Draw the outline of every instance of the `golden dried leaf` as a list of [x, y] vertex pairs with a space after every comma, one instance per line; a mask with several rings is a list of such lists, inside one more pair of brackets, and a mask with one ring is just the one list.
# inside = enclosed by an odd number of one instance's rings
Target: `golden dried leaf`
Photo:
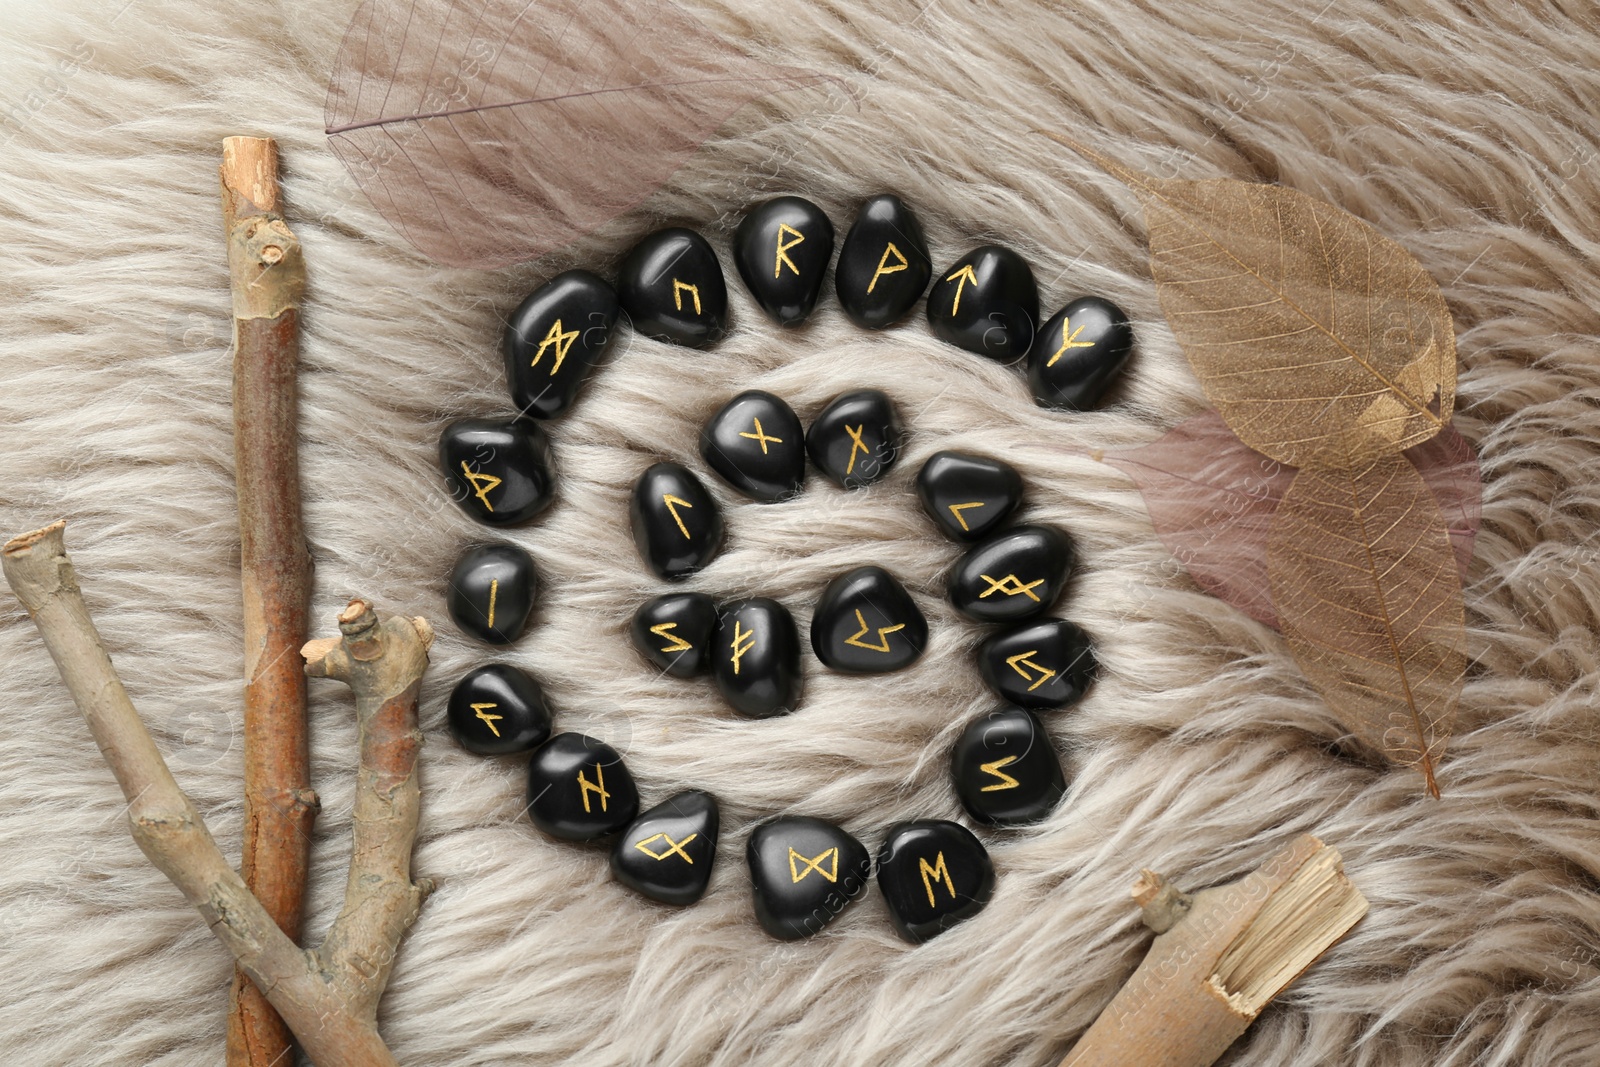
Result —
[[1268, 572], [1282, 630], [1300, 667], [1353, 735], [1396, 762], [1419, 767], [1433, 796], [1439, 795], [1434, 772], [1449, 735], [1465, 669], [1463, 599], [1457, 568], [1440, 506], [1408, 458], [1390, 455], [1340, 469], [1303, 469], [1297, 474], [1274, 513], [1268, 541]]
[[1453, 323], [1438, 286], [1412, 254], [1362, 220], [1327, 203], [1281, 186], [1222, 179], [1194, 180], [1150, 178], [1055, 134], [1048, 135], [1087, 156], [1136, 191], [1145, 208], [1152, 269], [1163, 311], [1210, 400], [1234, 432], [1250, 447], [1292, 467], [1327, 467], [1396, 454], [1432, 438], [1451, 417], [1457, 376]]

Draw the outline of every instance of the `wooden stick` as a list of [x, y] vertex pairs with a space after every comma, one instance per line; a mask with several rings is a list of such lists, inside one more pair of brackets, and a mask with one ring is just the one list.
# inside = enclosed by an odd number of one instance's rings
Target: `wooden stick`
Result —
[[[298, 941], [302, 924], [310, 836], [320, 803], [310, 787], [305, 678], [296, 651], [306, 641], [311, 563], [303, 536], [297, 451], [298, 306], [305, 287], [301, 247], [280, 214], [276, 143], [267, 138], [231, 137], [224, 140], [220, 178], [233, 299], [234, 364], [233, 379], [234, 438], [244, 611], [245, 679], [243, 738], [245, 814], [242, 857], [243, 880], [285, 934]], [[290, 1030], [241, 970], [236, 970], [230, 997], [226, 1063], [231, 1067], [282, 1067], [292, 1059]]]
[[434, 631], [425, 620], [379, 616], [365, 600], [353, 600], [339, 618], [341, 637], [311, 642], [302, 650], [308, 673], [346, 680], [355, 695], [361, 745], [352, 865], [344, 906], [321, 949], [306, 952], [297, 947], [222, 855], [196, 808], [177, 784], [120, 682], [85, 606], [59, 523], [6, 542], [0, 556], [5, 577], [35, 623], [127, 800], [131, 834], [144, 853], [183, 893], [288, 1025], [316, 1067], [397, 1067], [376, 1028], [376, 1008], [390, 974], [398, 941], [415, 918], [431, 882], [410, 880], [410, 858], [419, 812], [416, 759], [421, 738], [416, 719], [416, 697]]
[[1366, 913], [1368, 903], [1343, 874], [1339, 854], [1312, 836], [1301, 836], [1256, 871], [1235, 882], [1187, 896], [1158, 874], [1145, 870], [1132, 891], [1144, 912], [1144, 922], [1158, 933], [1141, 965], [1064, 1060], [1061, 1067], [1210, 1067], [1244, 1031], [1266, 1005], [1347, 932]]

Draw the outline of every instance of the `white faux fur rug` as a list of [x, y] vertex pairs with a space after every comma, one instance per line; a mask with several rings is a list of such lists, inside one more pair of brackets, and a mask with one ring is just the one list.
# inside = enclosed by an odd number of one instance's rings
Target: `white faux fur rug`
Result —
[[[1301, 831], [1337, 846], [1372, 912], [1225, 1057], [1235, 1066], [1590, 1067], [1600, 1060], [1600, 735], [1596, 728], [1600, 424], [1600, 141], [1600, 10], [1586, 0], [1240, 0], [1192, 5], [1126, 0], [1032, 3], [701, 0], [706, 20], [766, 59], [835, 72], [861, 96], [798, 91], [747, 108], [646, 207], [546, 263], [495, 273], [439, 269], [419, 257], [378, 217], [330, 152], [320, 129], [327, 74], [355, 0], [216, 5], [180, 0], [12, 0], [0, 57], [0, 531], [9, 536], [62, 516], [90, 604], [136, 702], [225, 849], [238, 853], [240, 616], [231, 456], [226, 278], [215, 175], [221, 137], [262, 132], [282, 141], [290, 216], [308, 257], [302, 451], [320, 633], [353, 592], [441, 624], [423, 700], [425, 821], [415, 867], [442, 884], [402, 949], [382, 1025], [402, 1063], [437, 1067], [501, 1064], [1054, 1064], [1130, 973], [1146, 946], [1127, 888], [1146, 865], [1196, 887], [1236, 878]], [[1279, 181], [1349, 209], [1412, 249], [1443, 287], [1460, 330], [1460, 429], [1482, 452], [1485, 515], [1466, 592], [1474, 662], [1436, 803], [1411, 771], [1384, 772], [1338, 753], [1339, 730], [1273, 632], [1198, 591], [1157, 543], [1132, 483], [1083, 451], [1144, 443], [1204, 404], [1155, 301], [1133, 196], [1034, 130], [1073, 133], [1150, 172]], [[921, 212], [939, 263], [987, 240], [1013, 245], [1035, 265], [1048, 313], [1083, 292], [1108, 296], [1134, 317], [1139, 350], [1106, 410], [1071, 416], [1035, 408], [1019, 374], [934, 341], [921, 316], [873, 337], [849, 325], [829, 295], [808, 327], [783, 333], [762, 318], [730, 270], [734, 334], [704, 354], [630, 338], [553, 433], [562, 494], [546, 520], [510, 535], [535, 556], [548, 587], [533, 630], [511, 656], [547, 682], [559, 723], [623, 746], [648, 803], [690, 786], [721, 798], [725, 833], [709, 896], [684, 911], [651, 904], [610, 881], [603, 853], [547, 840], [520, 815], [524, 759], [478, 760], [443, 729], [443, 697], [463, 671], [492, 657], [446, 622], [443, 580], [461, 545], [484, 534], [448, 501], [433, 461], [437, 431], [452, 416], [508, 411], [497, 347], [503, 317], [544, 276], [573, 265], [608, 270], [637, 236], [670, 221], [702, 227], [719, 247], [749, 203], [780, 190], [816, 199], [843, 231], [861, 197], [894, 190]], [[897, 941], [875, 888], [820, 937], [781, 946], [754, 924], [742, 847], [753, 820], [786, 811], [836, 819], [874, 848], [894, 820], [957, 816], [947, 749], [967, 721], [992, 704], [971, 662], [980, 635], [943, 602], [941, 574], [957, 554], [914, 506], [913, 473], [944, 446], [997, 453], [1021, 467], [1032, 491], [1026, 515], [1070, 530], [1084, 562], [1060, 609], [1097, 636], [1106, 672], [1086, 702], [1047, 720], [1074, 784], [1042, 826], [983, 834], [1000, 874], [994, 902], [976, 919], [918, 949]], [[128, 838], [119, 793], [21, 608], [0, 592], [0, 1055], [8, 1066], [220, 1063], [229, 959]], [[626, 644], [631, 610], [656, 591], [627, 534], [626, 493], [653, 458], [691, 457], [701, 421], [744, 386], [784, 395], [806, 420], [846, 388], [886, 388], [909, 418], [910, 451], [885, 483], [847, 495], [814, 474], [803, 497], [774, 507], [741, 503], [714, 481], [731, 529], [728, 547], [690, 588], [780, 597], [802, 623], [830, 576], [877, 561], [907, 581], [933, 626], [930, 652], [909, 672], [872, 679], [831, 675], [807, 655], [807, 697], [795, 715], [756, 723], [731, 715], [707, 684], [657, 678]], [[327, 924], [343, 885], [354, 747], [347, 691], [313, 681], [315, 784], [322, 796], [310, 932]]]

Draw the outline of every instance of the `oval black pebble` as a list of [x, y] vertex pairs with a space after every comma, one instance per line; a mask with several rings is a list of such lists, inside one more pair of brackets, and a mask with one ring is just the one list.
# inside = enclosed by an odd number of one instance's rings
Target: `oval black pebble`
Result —
[[877, 856], [877, 878], [894, 926], [902, 938], [913, 943], [922, 943], [981, 911], [989, 903], [995, 884], [995, 872], [985, 848], [969, 830], [956, 823], [940, 820], [903, 822], [892, 827]]
[[513, 544], [502, 542], [469, 547], [459, 558], [450, 576], [446, 599], [450, 616], [462, 630], [491, 644], [504, 645], [515, 641], [524, 630], [537, 594], [537, 582], [533, 561], [526, 551]]
[[934, 332], [940, 339], [967, 350], [1000, 361], [1010, 361], [1025, 355], [1032, 345], [1039, 315], [1039, 295], [1031, 268], [1017, 253], [1000, 246], [989, 245], [973, 250], [938, 277], [928, 295], [927, 314]]
[[1061, 591], [1073, 560], [1072, 544], [1065, 534], [1051, 527], [1023, 525], [995, 535], [973, 546], [957, 563], [949, 578], [949, 593], [952, 604], [969, 618], [982, 622], [1009, 622], [1032, 618], [1048, 610]]
[[571, 406], [589, 371], [602, 359], [620, 308], [615, 291], [601, 278], [585, 270], [569, 270], [554, 277], [527, 296], [509, 319], [502, 346], [511, 398], [523, 414], [542, 419], [558, 416]]
[[753, 829], [746, 849], [757, 921], [770, 935], [781, 940], [794, 940], [814, 935], [833, 920], [866, 889], [871, 873], [871, 858], [865, 846], [841, 828], [820, 819], [790, 815], [766, 821]]
[[932, 275], [932, 264], [922, 226], [912, 210], [893, 194], [881, 194], [864, 202], [842, 245], [835, 269], [835, 287], [841, 305], [852, 322], [863, 328], [880, 329], [897, 322], [921, 297]]
[[927, 644], [928, 628], [925, 617], [905, 589], [883, 567], [861, 566], [835, 578], [828, 584], [813, 614], [810, 636], [814, 652], [826, 666], [844, 673], [880, 673], [903, 669], [919, 658]]
[[709, 670], [712, 634], [716, 623], [716, 609], [710, 597], [702, 593], [672, 593], [659, 596], [640, 606], [632, 621], [630, 631], [633, 642], [642, 655], [668, 675], [680, 678], [691, 677]]
[[1074, 703], [1082, 697], [1095, 675], [1097, 664], [1091, 639], [1079, 626], [1065, 620], [1049, 619], [1024, 624], [1002, 631], [986, 640], [977, 652], [980, 674], [987, 685], [1003, 698], [1023, 708], [1037, 709], [1056, 708]]
[[740, 276], [761, 308], [781, 325], [796, 325], [805, 319], [814, 309], [832, 253], [834, 230], [830, 220], [817, 205], [798, 196], [781, 196], [763, 203], [746, 214], [733, 236], [733, 257]]
[[863, 487], [884, 476], [897, 460], [903, 442], [904, 432], [895, 406], [887, 395], [877, 390], [868, 389], [849, 392], [834, 398], [816, 418], [806, 434], [806, 446], [813, 463], [832, 481], [847, 489]]
[[727, 310], [726, 284], [716, 254], [704, 237], [686, 228], [668, 228], [647, 236], [629, 252], [619, 267], [617, 290], [619, 301], [637, 331], [653, 338], [692, 347], [702, 347], [718, 341], [726, 332]]
[[703, 426], [699, 439], [699, 450], [706, 463], [734, 488], [759, 502], [770, 503], [798, 493], [806, 476], [804, 436], [799, 419], [791, 407], [773, 394], [751, 389], [732, 398]]
[[639, 801], [636, 785], [620, 754], [608, 744], [582, 734], [571, 732], [555, 735], [534, 752], [529, 763], [528, 812], [534, 824], [549, 835], [568, 840], [589, 841], [615, 832], [630, 824], [637, 814]]
[[553, 497], [553, 481], [548, 440], [541, 427], [531, 419], [504, 420], [469, 418], [449, 423], [440, 436], [439, 458], [454, 500], [468, 515], [489, 526], [513, 525], [530, 519], [550, 504]]
[[946, 535], [960, 541], [977, 541], [1000, 527], [1020, 504], [1024, 483], [1017, 470], [1007, 463], [985, 457], [950, 451], [941, 451], [932, 456], [922, 467], [917, 476], [917, 493], [923, 508]]
[[952, 774], [961, 803], [973, 818], [992, 825], [1011, 826], [1036, 822], [1048, 816], [1067, 789], [1060, 762], [1048, 736], [1032, 713], [1017, 707], [1003, 707], [979, 717], [966, 728], [952, 749]]
[[713, 675], [721, 695], [738, 713], [751, 717], [764, 718], [788, 713], [797, 706], [802, 690], [798, 631], [790, 612], [780, 604], [767, 598], [752, 598], [721, 605], [712, 648]]
[[723, 521], [718, 506], [697, 477], [681, 465], [671, 462], [659, 462], [646, 469], [635, 485], [630, 502], [630, 518], [634, 540], [641, 557], [656, 576], [665, 579], [679, 579], [699, 570], [715, 555], [723, 536]]
[[447, 721], [452, 736], [467, 750], [479, 755], [498, 756], [528, 751], [543, 743], [550, 736], [551, 716], [539, 683], [519, 668], [508, 664], [489, 664], [470, 671], [453, 688], [447, 703]]
[[1037, 344], [1032, 348], [1028, 362], [1028, 378], [1033, 395], [1040, 405], [1072, 411], [1093, 409], [1127, 361], [1133, 342], [1132, 326], [1124, 312], [1110, 301], [1088, 296], [1070, 303], [1041, 328]]
[[690, 905], [704, 896], [711, 875], [719, 829], [719, 810], [715, 798], [701, 790], [683, 791], [641, 814], [612, 846], [610, 868], [617, 881], [654, 900], [675, 905]]

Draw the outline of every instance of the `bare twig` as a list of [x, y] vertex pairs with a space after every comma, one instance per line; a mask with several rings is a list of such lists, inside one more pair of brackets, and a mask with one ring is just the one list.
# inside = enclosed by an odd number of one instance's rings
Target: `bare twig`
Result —
[[[243, 880], [284, 932], [298, 941], [302, 922], [310, 836], [319, 805], [309, 781], [305, 677], [295, 652], [306, 640], [311, 565], [302, 530], [297, 444], [298, 305], [305, 286], [300, 244], [279, 213], [276, 143], [267, 138], [231, 137], [224, 140], [220, 178], [233, 299], [235, 459], [244, 607], [245, 689], [243, 733], [245, 815], [242, 856]], [[284, 1067], [292, 1053], [289, 1029], [240, 970], [236, 972], [230, 999], [227, 1052], [228, 1067]]]
[[341, 637], [311, 642], [304, 649], [307, 673], [344, 680], [354, 692], [361, 739], [352, 864], [345, 903], [323, 946], [314, 952], [299, 949], [223, 857], [193, 804], [178, 786], [122, 686], [84, 604], [64, 542], [62, 522], [8, 541], [0, 555], [5, 577], [34, 622], [128, 801], [131, 834], [149, 859], [178, 886], [290, 1028], [316, 1067], [394, 1067], [395, 1061], [376, 1031], [376, 1008], [391, 971], [396, 947], [432, 884], [410, 880], [410, 857], [419, 811], [416, 759], [421, 738], [416, 721], [416, 697], [433, 632], [426, 620], [378, 616], [367, 602], [355, 599], [339, 617]]

